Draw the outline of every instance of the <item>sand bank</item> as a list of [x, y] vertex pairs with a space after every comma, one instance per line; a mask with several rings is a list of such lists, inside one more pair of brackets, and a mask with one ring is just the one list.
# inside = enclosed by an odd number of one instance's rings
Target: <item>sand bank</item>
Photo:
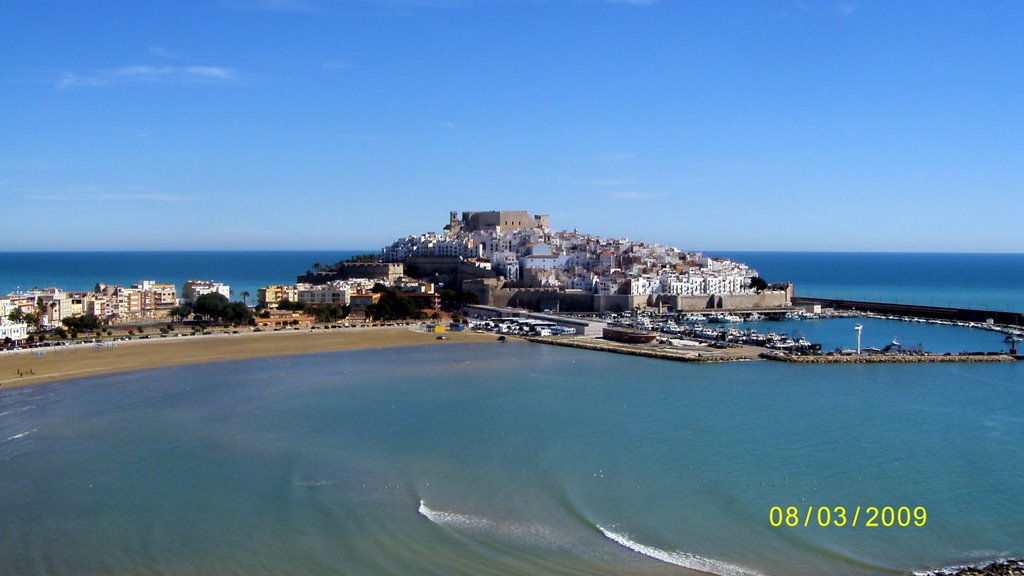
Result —
[[282, 356], [321, 352], [421, 345], [443, 345], [462, 342], [495, 342], [496, 336], [466, 332], [445, 333], [446, 340], [438, 340], [436, 334], [417, 331], [408, 327], [375, 327], [332, 330], [269, 332], [175, 337], [116, 342], [116, 346], [89, 344], [34, 349], [0, 353], [0, 390], [9, 388], [82, 377], [169, 366], [261, 357]]

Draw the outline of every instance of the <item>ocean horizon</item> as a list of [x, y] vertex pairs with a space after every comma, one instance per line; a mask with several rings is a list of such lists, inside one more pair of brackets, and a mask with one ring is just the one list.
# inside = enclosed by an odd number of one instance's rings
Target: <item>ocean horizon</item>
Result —
[[[1024, 313], [1024, 254], [1004, 253], [819, 252], [705, 251], [708, 256], [727, 257], [753, 267], [769, 282], [794, 282], [798, 296], [835, 298]], [[0, 293], [55, 286], [70, 291], [92, 290], [96, 283], [129, 285], [147, 279], [181, 285], [188, 279], [210, 279], [231, 285], [234, 300], [241, 300], [244, 291], [254, 297], [258, 288], [271, 284], [292, 283], [316, 263], [327, 264], [378, 250], [336, 250], [284, 251], [82, 251], [0, 252]]]

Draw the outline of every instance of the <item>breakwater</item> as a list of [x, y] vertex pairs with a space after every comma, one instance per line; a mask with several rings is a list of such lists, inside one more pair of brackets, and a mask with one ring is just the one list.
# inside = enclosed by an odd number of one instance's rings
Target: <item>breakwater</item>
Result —
[[700, 347], [673, 347], [644, 344], [640, 345], [628, 344], [593, 338], [555, 337], [535, 337], [531, 336], [522, 338], [529, 342], [606, 352], [684, 362], [694, 362], [703, 363], [757, 359], [761, 349], [749, 346], [736, 346], [720, 349]]
[[627, 344], [595, 338], [526, 336], [521, 338], [529, 342], [675, 361], [705, 363], [765, 359], [775, 361], [805, 364], [901, 364], [924, 363], [1000, 363], [1016, 361], [1016, 357], [1006, 354], [885, 354], [863, 355], [808, 355], [790, 354], [758, 347], [742, 345], [733, 345], [722, 349], [693, 346], [669, 346], [645, 344]]
[[1015, 361], [1015, 357], [1004, 354], [953, 354], [945, 355], [923, 354], [860, 355], [796, 355], [777, 353], [766, 353], [759, 356], [764, 359], [776, 361], [807, 364], [859, 364], [904, 363], [908, 364], [917, 363], [998, 363]]
[[822, 308], [830, 308], [842, 310], [855, 310], [890, 315], [955, 321], [984, 323], [991, 319], [994, 323], [1009, 326], [1024, 326], [1024, 313], [1003, 311], [994, 311], [948, 307], [925, 306], [921, 305], [820, 298], [795, 296], [792, 303], [797, 306], [812, 304], [820, 304]]

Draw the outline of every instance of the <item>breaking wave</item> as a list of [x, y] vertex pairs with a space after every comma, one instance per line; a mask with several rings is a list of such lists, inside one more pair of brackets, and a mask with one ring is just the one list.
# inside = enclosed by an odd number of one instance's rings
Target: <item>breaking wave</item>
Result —
[[698, 555], [679, 551], [668, 551], [653, 547], [644, 545], [632, 540], [625, 535], [611, 531], [597, 524], [597, 527], [604, 536], [624, 547], [651, 558], [667, 563], [690, 569], [720, 576], [764, 576], [760, 573], [740, 566], [717, 560], [702, 557]]
[[8, 441], [18, 439], [26, 436], [32, 433], [37, 431], [37, 429], [32, 429], [12, 436], [7, 438], [5, 441]]
[[432, 509], [427, 506], [424, 501], [420, 500], [418, 512], [432, 522], [436, 524], [461, 530], [488, 534], [523, 543], [545, 546], [559, 545], [560, 541], [556, 533], [551, 529], [545, 526], [533, 524], [510, 522], [500, 522], [484, 517]]

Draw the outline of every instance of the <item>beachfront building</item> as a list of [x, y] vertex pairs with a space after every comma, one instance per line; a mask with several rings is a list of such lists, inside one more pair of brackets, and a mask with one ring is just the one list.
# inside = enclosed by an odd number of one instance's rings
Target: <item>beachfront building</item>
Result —
[[58, 288], [35, 289], [29, 292], [34, 297], [40, 320], [40, 327], [44, 329], [54, 328], [60, 326], [64, 318], [74, 315], [74, 310], [70, 296]]
[[338, 280], [320, 284], [299, 283], [294, 285], [271, 285], [258, 289], [259, 307], [269, 309], [277, 309], [280, 301], [284, 300], [317, 306], [326, 305], [351, 306], [355, 308], [361, 308], [380, 299], [378, 294], [372, 292], [377, 284], [395, 289], [403, 295], [423, 304], [427, 308], [435, 308], [439, 306], [440, 296], [433, 283], [421, 281], [405, 276], [400, 276], [391, 280], [385, 277], [375, 278], [354, 278], [347, 280]]
[[351, 289], [349, 283], [342, 281], [335, 281], [322, 285], [300, 284], [296, 285], [296, 292], [297, 302], [305, 304], [320, 305], [328, 305], [332, 304], [341, 306], [348, 305], [349, 303]]
[[8, 319], [9, 315], [21, 307], [11, 298], [0, 298], [0, 341], [7, 341], [8, 337], [11, 341], [19, 342], [27, 338], [28, 330], [28, 324], [24, 322], [15, 322]]
[[19, 342], [26, 339], [28, 334], [28, 325], [23, 322], [11, 322], [4, 320], [0, 322], [0, 341], [6, 342], [9, 337], [12, 342]]
[[269, 309], [277, 309], [278, 303], [284, 300], [294, 302], [298, 302], [298, 292], [297, 285], [268, 285], [257, 290], [258, 307]]
[[254, 318], [255, 326], [260, 329], [267, 329], [276, 330], [288, 328], [308, 328], [315, 324], [316, 320], [315, 317], [297, 312], [281, 310], [266, 310], [261, 314]]
[[211, 293], [218, 293], [229, 299], [231, 298], [231, 291], [228, 285], [218, 282], [206, 280], [187, 280], [183, 287], [183, 300], [189, 303], [194, 303], [200, 296]]
[[94, 289], [94, 293], [105, 301], [104, 305], [106, 314], [102, 318], [110, 322], [119, 323], [135, 321], [143, 318], [143, 295], [141, 290], [136, 288], [128, 288], [117, 285], [107, 285], [99, 282]]
[[160, 319], [169, 317], [171, 309], [178, 305], [176, 286], [172, 284], [163, 284], [150, 280], [144, 280], [131, 287], [140, 291], [142, 295], [142, 318]]

